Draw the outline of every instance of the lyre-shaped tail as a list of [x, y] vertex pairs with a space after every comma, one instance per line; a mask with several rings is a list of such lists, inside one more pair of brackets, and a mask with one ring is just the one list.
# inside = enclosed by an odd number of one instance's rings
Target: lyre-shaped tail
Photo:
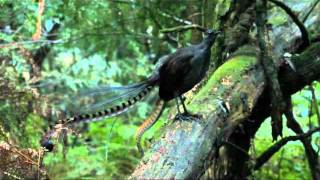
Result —
[[65, 121], [65, 123], [69, 123], [88, 122], [97, 121], [102, 119], [111, 117], [122, 113], [126, 111], [135, 104], [142, 99], [152, 90], [154, 86], [152, 85], [146, 85], [146, 87], [141, 90], [138, 94], [132, 97], [118, 105], [93, 113], [78, 115], [68, 118]]
[[[85, 122], [89, 122], [101, 120], [110, 117], [120, 114], [124, 112], [134, 105], [139, 101], [145, 97], [154, 87], [154, 85], [151, 85], [145, 84], [145, 87], [138, 91], [140, 91], [135, 96], [131, 97], [127, 100], [118, 105], [114, 106], [98, 112], [94, 113], [78, 115], [65, 119], [59, 122], [60, 125], [64, 127], [69, 127], [67, 126], [74, 123]], [[53, 144], [50, 139], [55, 132], [55, 130], [51, 130], [44, 135], [40, 142], [43, 148], [44, 147], [50, 151], [53, 149]]]
[[144, 153], [143, 149], [141, 145], [141, 139], [144, 133], [154, 125], [160, 117], [163, 111], [165, 105], [165, 101], [158, 99], [156, 103], [156, 105], [151, 115], [146, 119], [145, 120], [139, 127], [136, 132], [136, 139], [137, 147], [142, 156], [144, 155]]

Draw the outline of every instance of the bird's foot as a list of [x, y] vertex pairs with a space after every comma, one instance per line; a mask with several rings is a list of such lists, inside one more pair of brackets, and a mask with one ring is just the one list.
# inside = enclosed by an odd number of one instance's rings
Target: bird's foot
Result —
[[184, 121], [189, 121], [196, 120], [202, 117], [201, 116], [200, 114], [192, 114], [188, 112], [183, 112], [185, 113], [180, 113], [175, 116], [175, 120]]

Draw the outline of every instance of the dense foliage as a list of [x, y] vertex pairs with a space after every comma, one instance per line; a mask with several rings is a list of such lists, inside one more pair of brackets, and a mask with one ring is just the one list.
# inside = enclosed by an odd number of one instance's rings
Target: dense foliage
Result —
[[[21, 148], [40, 149], [39, 141], [44, 132], [59, 119], [80, 108], [78, 104], [70, 106], [80, 92], [106, 85], [123, 85], [142, 81], [152, 72], [154, 65], [160, 57], [173, 51], [178, 47], [198, 42], [202, 39], [202, 34], [196, 30], [192, 30], [168, 34], [162, 33], [163, 29], [179, 26], [184, 21], [208, 27], [217, 27], [216, 19], [229, 9], [229, 1], [221, 0], [188, 1], [180, 0], [173, 3], [169, 0], [132, 1], [128, 0], [112, 0], [108, 1], [90, 0], [81, 1], [73, 0], [56, 1], [50, 0], [43, 1], [45, 10], [41, 15], [42, 26], [40, 38], [35, 37], [39, 15], [38, 2], [28, 0], [20, 1], [0, 0], [0, 98], [0, 142], [4, 141]], [[59, 144], [54, 153], [45, 153], [44, 166], [51, 178], [107, 177], [120, 179], [129, 176], [141, 158], [136, 148], [135, 131], [151, 111], [152, 99], [141, 103], [125, 114], [98, 122], [76, 125], [74, 133], [70, 132], [66, 138], [69, 142]], [[279, 152], [260, 170], [253, 174], [257, 179], [311, 179], [303, 147], [299, 140], [288, 144]], [[319, 106], [320, 100], [316, 105], [310, 89], [308, 87], [293, 96], [294, 113], [305, 131], [319, 125], [320, 121], [317, 116], [315, 105]], [[270, 123], [267, 119], [256, 136], [250, 154], [257, 156], [272, 144]], [[291, 21], [285, 13], [275, 8], [271, 10], [268, 22], [286, 34], [282, 38], [295, 34], [296, 30], [286, 31]], [[167, 108], [159, 121], [142, 139], [145, 148], [159, 136], [167, 118], [172, 114]], [[303, 13], [313, 3], [306, 1], [286, 1], [295, 11]], [[312, 14], [306, 22], [311, 32], [319, 32], [319, 19], [314, 19]], [[313, 135], [313, 145], [317, 152], [320, 151], [320, 133]], [[320, 83], [313, 83], [316, 97], [320, 98]], [[294, 135], [291, 131], [285, 128], [283, 136]], [[318, 4], [315, 11], [320, 9]], [[65, 141], [61, 137], [60, 142]]]

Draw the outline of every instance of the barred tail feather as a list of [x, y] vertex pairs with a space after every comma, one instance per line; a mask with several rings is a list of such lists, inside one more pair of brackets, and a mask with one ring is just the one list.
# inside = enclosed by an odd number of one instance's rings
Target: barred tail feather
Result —
[[139, 127], [136, 132], [136, 137], [137, 147], [142, 156], [144, 155], [144, 153], [143, 149], [141, 145], [141, 139], [144, 133], [152, 127], [157, 121], [161, 115], [163, 111], [165, 104], [164, 100], [158, 99], [156, 103], [156, 104], [155, 108], [153, 112]]
[[137, 92], [141, 92], [142, 90], [146, 89], [148, 85], [146, 84], [142, 84], [144, 85], [130, 90], [128, 90], [128, 91], [121, 94], [117, 95], [114, 97], [102, 102], [95, 104], [89, 106], [84, 108], [84, 110], [88, 110], [93, 109], [104, 106], [104, 105], [109, 104], [110, 104], [121, 99], [126, 99], [124, 98], [132, 97], [132, 94], [137, 94]]
[[87, 90], [80, 92], [79, 96], [93, 96], [101, 94], [104, 94], [108, 92], [117, 91], [121, 91], [134, 90], [138, 88], [143, 87], [149, 82], [145, 81], [143, 82], [142, 82], [130, 85], [122, 86], [107, 86], [103, 87], [95, 88], [91, 90]]
[[135, 96], [124, 102], [119, 105], [114, 106], [110, 108], [94, 113], [80, 115], [74, 116], [65, 120], [65, 123], [69, 123], [88, 122], [97, 121], [110, 117], [120, 114], [126, 111], [142, 99], [152, 90], [154, 86], [150, 85], [143, 89]]

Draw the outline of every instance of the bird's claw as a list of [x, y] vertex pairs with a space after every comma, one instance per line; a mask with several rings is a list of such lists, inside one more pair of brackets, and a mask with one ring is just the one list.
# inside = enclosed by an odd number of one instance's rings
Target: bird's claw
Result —
[[186, 113], [185, 111], [185, 113], [181, 113], [176, 115], [175, 118], [175, 120], [184, 121], [190, 121], [195, 120], [201, 118], [201, 115], [197, 114]]

